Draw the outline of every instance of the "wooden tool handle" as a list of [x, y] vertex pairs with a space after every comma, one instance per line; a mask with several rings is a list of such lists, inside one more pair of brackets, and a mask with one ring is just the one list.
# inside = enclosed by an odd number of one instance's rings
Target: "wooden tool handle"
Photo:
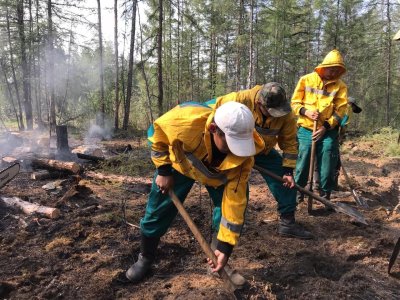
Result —
[[[172, 190], [170, 190], [169, 194], [174, 204], [192, 232], [194, 236], [199, 243], [203, 251], [206, 255], [208, 257], [213, 261], [214, 265], [217, 265], [217, 258], [214, 253], [210, 246], [205, 239], [191, 218], [182, 204], [178, 198]], [[223, 280], [224, 285], [227, 290], [233, 293], [236, 289], [236, 287], [226, 272], [223, 267], [218, 273]]]

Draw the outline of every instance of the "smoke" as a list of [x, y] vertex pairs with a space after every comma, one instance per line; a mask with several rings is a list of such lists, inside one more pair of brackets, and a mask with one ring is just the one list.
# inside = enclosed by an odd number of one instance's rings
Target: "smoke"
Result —
[[89, 128], [86, 134], [85, 133], [84, 142], [86, 144], [93, 144], [101, 140], [109, 140], [112, 138], [113, 134], [113, 122], [112, 120], [105, 117], [104, 120], [104, 126], [97, 125], [100, 123], [100, 122], [102, 114], [98, 113], [95, 120], [91, 120], [89, 123]]

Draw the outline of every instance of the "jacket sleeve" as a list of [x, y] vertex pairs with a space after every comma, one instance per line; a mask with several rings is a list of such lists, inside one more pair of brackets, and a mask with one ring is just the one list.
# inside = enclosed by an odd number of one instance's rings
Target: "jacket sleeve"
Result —
[[333, 113], [332, 115], [327, 121], [331, 127], [332, 128], [340, 124], [342, 120], [346, 113], [347, 107], [347, 86], [343, 83], [341, 83], [342, 85], [339, 89], [333, 100]]
[[148, 137], [148, 139], [151, 144], [151, 158], [156, 167], [158, 168], [164, 165], [171, 165], [170, 155], [169, 150], [169, 141], [167, 136], [160, 125], [156, 120], [153, 125], [153, 129], [154, 131], [153, 135]]
[[291, 106], [293, 111], [296, 116], [298, 116], [300, 115], [300, 111], [304, 106], [305, 85], [305, 80], [304, 76], [302, 77], [301, 77], [294, 91], [291, 101]]
[[280, 148], [283, 152], [283, 167], [293, 168], [294, 169], [296, 165], [297, 155], [298, 157], [298, 152], [297, 131], [296, 118], [292, 112], [286, 118], [278, 137], [278, 144]]
[[248, 186], [247, 184], [254, 161], [252, 157], [247, 159], [237, 171], [238, 175], [236, 176], [226, 184], [223, 194], [221, 207], [222, 211], [222, 216], [219, 230], [217, 238], [220, 241], [233, 246], [237, 245], [238, 241], [244, 222], [244, 217], [248, 199]]

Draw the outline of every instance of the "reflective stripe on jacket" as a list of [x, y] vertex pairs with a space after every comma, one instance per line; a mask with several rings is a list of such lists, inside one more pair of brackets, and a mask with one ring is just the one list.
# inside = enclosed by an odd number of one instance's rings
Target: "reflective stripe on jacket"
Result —
[[[239, 229], [243, 226], [245, 209], [247, 204], [246, 192], [249, 175], [254, 163], [254, 157], [239, 157], [229, 153], [219, 166], [214, 168], [206, 167], [212, 162], [212, 152], [211, 135], [207, 128], [212, 121], [214, 112], [211, 108], [202, 104], [191, 103], [179, 105], [155, 120], [148, 139], [151, 144], [152, 160], [157, 167], [171, 163], [173, 168], [182, 174], [209, 186], [216, 187], [225, 184], [222, 202], [222, 220], [217, 239], [236, 246], [240, 233]], [[256, 143], [256, 148], [264, 148], [264, 142], [255, 131], [254, 136]]]
[[228, 94], [217, 98], [213, 101], [206, 102], [211, 106], [217, 108], [226, 102], [233, 101], [239, 102], [245, 105], [253, 112], [253, 116], [255, 120], [256, 131], [261, 135], [265, 143], [265, 149], [263, 149], [262, 153], [268, 154], [270, 150], [274, 148], [277, 143], [283, 152], [283, 166], [286, 167], [295, 168], [298, 151], [298, 145], [296, 137], [297, 133], [296, 120], [295, 114], [291, 113], [285, 116], [277, 118], [272, 116], [263, 118], [263, 115], [255, 103], [258, 93], [262, 87], [260, 84], [251, 89], [234, 92]]
[[340, 123], [345, 114], [347, 107], [347, 85], [340, 79], [333, 80], [329, 81], [324, 84], [318, 73], [314, 72], [301, 77], [296, 87], [291, 101], [291, 105], [294, 113], [299, 117], [297, 123], [298, 125], [313, 130], [313, 121], [306, 116], [300, 115], [300, 111], [303, 106], [306, 110], [319, 111], [320, 113], [318, 124], [319, 128], [326, 120], [330, 125], [333, 128]]

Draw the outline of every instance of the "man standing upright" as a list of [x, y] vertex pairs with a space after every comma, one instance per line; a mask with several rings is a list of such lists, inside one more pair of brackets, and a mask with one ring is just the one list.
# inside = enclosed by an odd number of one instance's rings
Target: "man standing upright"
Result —
[[[338, 126], [345, 114], [347, 107], [347, 86], [340, 78], [346, 71], [342, 56], [339, 51], [335, 49], [328, 53], [321, 64], [317, 66], [313, 72], [301, 77], [296, 87], [291, 101], [291, 105], [294, 112], [298, 117], [297, 123], [299, 128], [297, 133], [299, 144], [299, 157], [296, 164], [295, 177], [296, 183], [303, 187], [307, 184], [311, 152], [312, 139], [316, 143], [317, 169], [320, 175], [320, 195], [330, 200], [330, 195], [334, 185], [334, 181], [335, 169], [337, 164], [339, 151], [338, 132]], [[313, 126], [315, 120], [317, 123], [317, 130], [313, 133]]]

